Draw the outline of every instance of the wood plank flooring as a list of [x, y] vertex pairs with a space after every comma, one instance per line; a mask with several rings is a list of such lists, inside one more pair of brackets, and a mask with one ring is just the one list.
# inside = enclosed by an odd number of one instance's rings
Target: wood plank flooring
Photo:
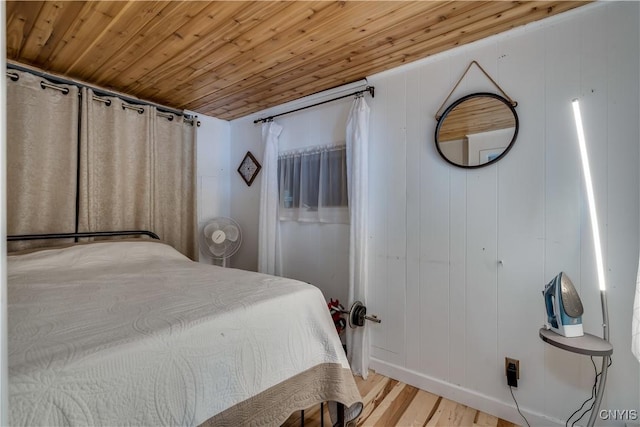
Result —
[[[403, 383], [372, 372], [366, 381], [359, 377], [355, 377], [356, 382], [363, 400], [364, 408], [357, 422], [357, 427], [394, 427], [416, 426], [425, 427], [445, 426], [496, 427], [515, 427], [516, 425], [488, 414]], [[310, 427], [321, 426], [320, 404], [304, 411], [305, 426]], [[284, 423], [282, 427], [297, 427], [301, 425], [301, 413], [294, 414]], [[324, 405], [324, 426], [331, 426], [327, 405]]]

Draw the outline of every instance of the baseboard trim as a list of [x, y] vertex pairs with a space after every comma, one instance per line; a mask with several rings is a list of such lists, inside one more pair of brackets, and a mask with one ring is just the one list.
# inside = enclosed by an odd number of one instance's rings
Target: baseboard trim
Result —
[[[435, 378], [371, 357], [370, 368], [383, 375], [466, 405], [481, 411], [498, 417], [518, 425], [523, 425], [524, 423], [513, 403], [506, 403], [471, 390]], [[540, 413], [524, 409], [519, 407], [532, 426], [564, 426], [565, 422]]]

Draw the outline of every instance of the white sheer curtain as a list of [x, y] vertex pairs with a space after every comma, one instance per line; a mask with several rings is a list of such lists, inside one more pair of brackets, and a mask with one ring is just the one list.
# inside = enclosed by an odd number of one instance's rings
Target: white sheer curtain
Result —
[[262, 141], [264, 148], [264, 155], [262, 163], [262, 175], [260, 202], [258, 254], [258, 271], [264, 273], [275, 275], [281, 274], [280, 256], [279, 255], [280, 247], [278, 213], [279, 198], [278, 193], [278, 146], [279, 136], [283, 127], [275, 122], [271, 121], [262, 124]]
[[[349, 305], [357, 300], [362, 301], [366, 306], [367, 266], [367, 217], [366, 213], [368, 196], [368, 146], [369, 108], [364, 98], [360, 95], [354, 101], [348, 117], [346, 134], [347, 150], [347, 164], [350, 224], [349, 275]], [[350, 365], [354, 373], [366, 379], [368, 374], [369, 364], [369, 343], [367, 326], [357, 328], [347, 328], [347, 347]]]
[[278, 159], [279, 183], [279, 219], [304, 222], [336, 223], [349, 224], [349, 218], [347, 188], [346, 151], [344, 145], [327, 145], [282, 153]]

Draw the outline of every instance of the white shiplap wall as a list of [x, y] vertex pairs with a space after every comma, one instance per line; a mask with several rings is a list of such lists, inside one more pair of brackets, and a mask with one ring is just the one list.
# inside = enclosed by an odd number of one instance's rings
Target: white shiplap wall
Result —
[[[198, 231], [204, 222], [214, 217], [230, 215], [230, 183], [231, 173], [230, 150], [230, 124], [226, 121], [202, 115], [197, 118], [201, 124], [197, 131], [197, 205]], [[200, 262], [211, 263], [211, 259], [201, 253]]]
[[[369, 312], [379, 314], [383, 322], [371, 327], [373, 366], [383, 373], [521, 424], [504, 377], [504, 356], [520, 359], [521, 376], [516, 398], [534, 426], [561, 423], [590, 395], [594, 372], [589, 359], [548, 346], [537, 337], [545, 317], [541, 290], [560, 271], [566, 271], [579, 289], [585, 308], [585, 331], [600, 335], [601, 315], [592, 244], [570, 101], [580, 96], [593, 169], [608, 282], [613, 361], [602, 409], [640, 409], [640, 368], [630, 351], [632, 297], [638, 264], [640, 225], [639, 127], [640, 9], [638, 2], [604, 2], [591, 5], [368, 78], [377, 89], [374, 100], [367, 98], [371, 108], [369, 239]], [[476, 59], [518, 104], [520, 132], [514, 148], [498, 164], [468, 172], [441, 161], [434, 146], [435, 113], [470, 61]], [[257, 262], [257, 225], [260, 176], [249, 189], [233, 171], [231, 179], [231, 214], [242, 223], [246, 238], [240, 253], [233, 259], [233, 266], [254, 270]], [[308, 233], [284, 250], [308, 260], [295, 262], [298, 272], [312, 271], [313, 283], [331, 283], [329, 275], [349, 261], [326, 255], [343, 243], [320, 230]], [[346, 104], [326, 106], [278, 119], [285, 127], [281, 140], [289, 149], [302, 140], [344, 129], [336, 113], [346, 114]], [[259, 126], [252, 124], [253, 116], [231, 122], [231, 162], [234, 169], [248, 150], [262, 157]], [[494, 89], [481, 73], [472, 68], [455, 95]]]
[[[6, 246], [6, 217], [5, 219], [6, 189], [6, 114], [3, 114], [0, 120], [0, 193], [2, 200], [0, 203], [2, 214], [0, 214], [0, 335], [0, 425], [7, 425], [8, 421], [8, 370], [7, 331], [7, 301]], [[5, 69], [6, 63], [5, 26], [0, 29], [0, 69]], [[0, 81], [0, 105], [3, 111], [6, 111], [6, 80]], [[0, 4], [0, 22], [5, 22], [5, 3]]]
[[[632, 300], [638, 263], [639, 207], [639, 134], [638, 121], [639, 49], [639, 8], [636, 2], [593, 5], [417, 63], [368, 78], [377, 90], [372, 103], [370, 201], [370, 311], [382, 315], [382, 324], [371, 329], [374, 366], [383, 372], [519, 423], [504, 375], [504, 356], [520, 359], [521, 377], [516, 394], [520, 404], [537, 425], [564, 421], [590, 393], [594, 373], [589, 359], [547, 346], [537, 336], [544, 319], [542, 287], [560, 271], [566, 271], [577, 285], [585, 307], [585, 331], [601, 335], [601, 315], [592, 244], [570, 101], [581, 97], [599, 210], [608, 282], [614, 360], [602, 409], [639, 409], [638, 363], [630, 354]], [[440, 160], [432, 142], [435, 125], [434, 114], [468, 64], [475, 58], [519, 105], [520, 133], [514, 148], [497, 165], [470, 171], [454, 168]], [[493, 88], [478, 71], [472, 71], [455, 94], [460, 95]]]

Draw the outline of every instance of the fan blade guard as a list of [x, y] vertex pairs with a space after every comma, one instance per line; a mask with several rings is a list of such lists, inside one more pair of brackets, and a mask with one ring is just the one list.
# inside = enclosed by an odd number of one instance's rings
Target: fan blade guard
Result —
[[232, 242], [238, 241], [237, 240], [239, 236], [239, 228], [234, 225], [226, 225], [222, 230], [225, 234], [227, 239]]
[[203, 234], [208, 238], [212, 238], [211, 237], [216, 230], [220, 229], [220, 227], [218, 223], [214, 221], [212, 221], [205, 226], [203, 230]]

